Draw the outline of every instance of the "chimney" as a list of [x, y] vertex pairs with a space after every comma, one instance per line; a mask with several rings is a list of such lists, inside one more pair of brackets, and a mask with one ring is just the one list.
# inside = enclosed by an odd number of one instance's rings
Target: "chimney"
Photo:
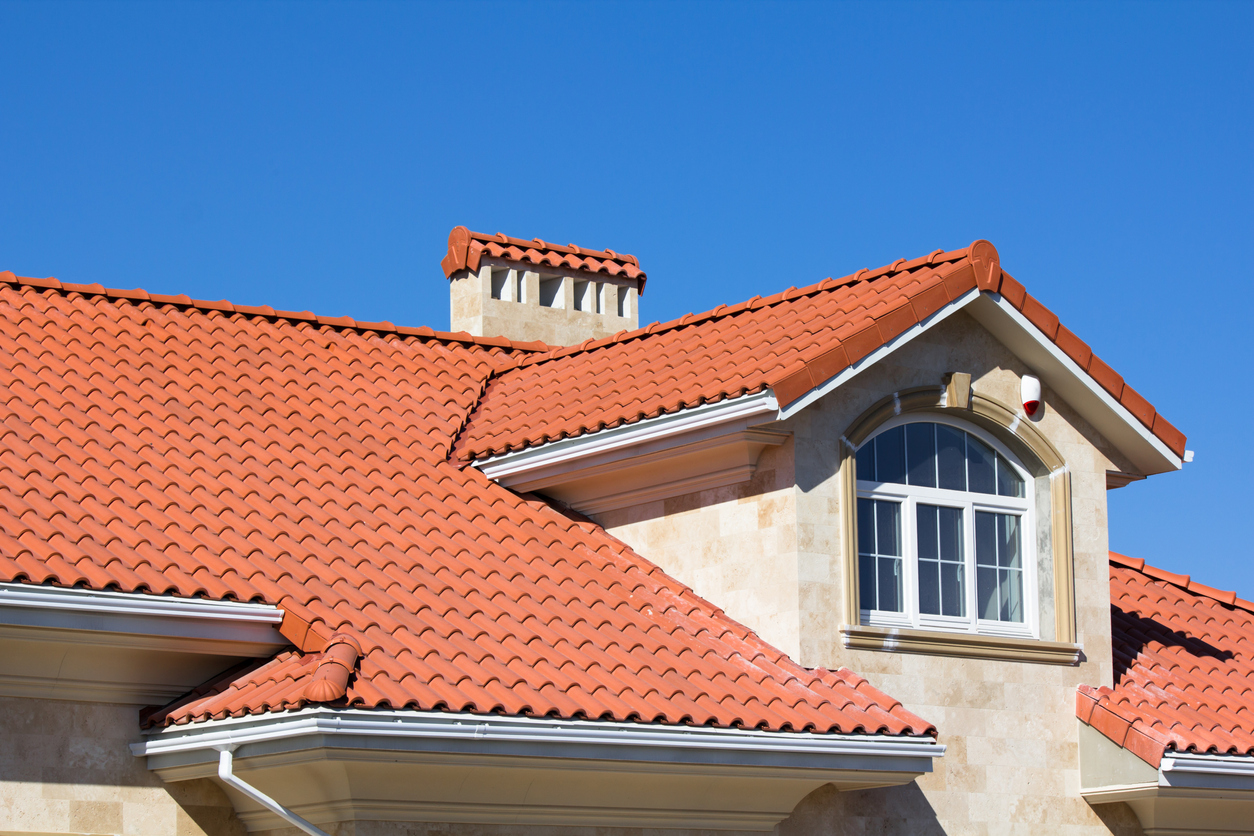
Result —
[[571, 345], [638, 327], [638, 301], [647, 278], [634, 256], [545, 242], [472, 232], [460, 225], [450, 232], [447, 254], [441, 264], [450, 282], [450, 323], [452, 331], [465, 331], [477, 336], [502, 336], [519, 341], [539, 340], [550, 345]]

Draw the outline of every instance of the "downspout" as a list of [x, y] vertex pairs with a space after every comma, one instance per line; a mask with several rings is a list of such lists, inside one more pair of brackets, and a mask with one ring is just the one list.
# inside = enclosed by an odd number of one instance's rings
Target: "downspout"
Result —
[[218, 776], [225, 783], [241, 792], [290, 824], [311, 836], [330, 836], [327, 833], [283, 806], [262, 792], [239, 778], [233, 774], [233, 746], [223, 746], [219, 748], [220, 754]]

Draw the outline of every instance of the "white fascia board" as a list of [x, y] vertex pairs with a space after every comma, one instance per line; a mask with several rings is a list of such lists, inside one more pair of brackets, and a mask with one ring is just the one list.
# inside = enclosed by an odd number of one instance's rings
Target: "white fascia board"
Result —
[[[1011, 304], [999, 294], [987, 293], [984, 300], [970, 311], [980, 323], [1040, 373], [1044, 380], [1119, 447], [1119, 441], [1110, 430], [1111, 418], [1115, 418], [1132, 431], [1138, 442], [1146, 448], [1139, 451], [1123, 449], [1147, 474], [1181, 469], [1184, 461], [1172, 451], [1124, 406]], [[1026, 346], [1006, 337], [1005, 330], [997, 327], [998, 314], [1015, 325], [1018, 331], [1031, 339], [1030, 345]], [[1066, 391], [1064, 378], [1081, 384], [1082, 392]], [[1097, 413], [1107, 412], [1107, 420]]]
[[917, 337], [936, 326], [971, 303], [981, 295], [977, 288], [969, 291], [923, 320], [912, 326], [868, 355], [842, 371], [825, 383], [815, 388], [798, 400], [793, 402], [781, 411], [780, 418], [785, 419], [795, 415], [808, 406], [839, 388], [859, 374], [893, 353]]
[[267, 647], [276, 650], [290, 643], [277, 632], [284, 613], [271, 605], [63, 588], [19, 583], [0, 583], [0, 628], [41, 628], [52, 631], [119, 634], [167, 640], [204, 640], [215, 645], [223, 643]]
[[639, 448], [664, 439], [673, 439], [677, 441], [696, 432], [755, 419], [761, 424], [780, 418], [778, 404], [772, 392], [767, 390], [757, 394], [719, 401], [572, 438], [568, 438], [519, 451], [503, 454], [472, 463], [490, 479], [506, 482], [544, 470], [558, 468], [607, 454], [630, 455], [632, 448]]
[[933, 758], [942, 757], [946, 747], [925, 736], [908, 738], [865, 735], [829, 735], [644, 724], [487, 716], [439, 712], [333, 709], [321, 707], [286, 713], [209, 721], [148, 732], [144, 740], [130, 745], [135, 757], [148, 757], [150, 770], [218, 760], [217, 750], [230, 747], [241, 757], [315, 748], [378, 752], [383, 760], [396, 751], [610, 761], [663, 762], [673, 764], [922, 774], [931, 771]]

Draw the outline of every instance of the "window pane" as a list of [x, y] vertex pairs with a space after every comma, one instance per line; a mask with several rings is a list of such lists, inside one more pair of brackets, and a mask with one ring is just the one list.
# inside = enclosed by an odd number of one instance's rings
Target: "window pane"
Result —
[[914, 423], [906, 426], [908, 477], [909, 484], [936, 488], [935, 440], [934, 429], [935, 425], [930, 423]]
[[1004, 457], [998, 454], [996, 458], [997, 474], [997, 493], [1002, 496], [1022, 498], [1024, 494], [1024, 484], [1022, 479], [1013, 469]]
[[988, 447], [973, 436], [967, 434], [968, 489], [975, 493], [995, 494], [995, 475], [994, 452]]
[[940, 562], [942, 609], [944, 615], [961, 617], [965, 615], [964, 567], [961, 563]]
[[1014, 515], [1003, 514], [997, 515], [998, 553], [998, 565], [1004, 568], [1021, 569], [1020, 542], [1020, 518]]
[[936, 425], [936, 436], [938, 451], [938, 463], [939, 487], [943, 489], [966, 491], [965, 444], [964, 440], [965, 432], [943, 425]]
[[997, 583], [997, 571], [995, 567], [977, 567], [977, 603], [978, 617], [983, 619], [996, 620], [999, 614], [999, 601]]
[[875, 536], [876, 530], [875, 525], [874, 500], [858, 498], [857, 503], [858, 549], [860, 554], [875, 554]]
[[975, 531], [976, 561], [978, 566], [997, 566], [997, 536], [996, 515], [984, 512], [976, 512], [975, 517]]
[[940, 560], [961, 562], [963, 558], [962, 549], [962, 509], [940, 507], [936, 509], [939, 517], [939, 532]]
[[877, 601], [876, 588], [876, 558], [870, 555], [860, 554], [858, 564], [859, 582], [860, 608], [871, 610], [879, 609]]
[[875, 466], [875, 444], [873, 440], [864, 444], [858, 451], [856, 457], [856, 476], [857, 480], [876, 481]]
[[905, 484], [905, 440], [904, 427], [896, 427], [882, 433], [875, 438], [876, 450], [876, 457], [877, 481]]
[[879, 567], [879, 609], [885, 611], [902, 612], [903, 606], [901, 560], [881, 557], [878, 561]]
[[889, 555], [898, 556], [902, 555], [901, 546], [901, 534], [900, 507], [898, 503], [876, 500], [877, 538], [877, 554], [882, 555]]
[[927, 614], [941, 614], [940, 597], [940, 564], [933, 561], [919, 561], [919, 584], [920, 612]]
[[1001, 599], [1000, 620], [1021, 623], [1023, 619], [1022, 594], [1022, 572], [1017, 570], [1007, 570], [1003, 569], [998, 571], [1000, 577], [999, 592]]
[[902, 594], [901, 537], [900, 503], [860, 498], [858, 502], [859, 582], [860, 605], [863, 609], [902, 612]]
[[918, 553], [920, 559], [934, 561], [939, 559], [939, 549], [937, 513], [940, 509], [935, 506], [920, 504], [916, 506]]
[[1024, 619], [1021, 535], [1021, 518], [1017, 515], [976, 512], [977, 596], [979, 617], [993, 620], [1022, 623]]

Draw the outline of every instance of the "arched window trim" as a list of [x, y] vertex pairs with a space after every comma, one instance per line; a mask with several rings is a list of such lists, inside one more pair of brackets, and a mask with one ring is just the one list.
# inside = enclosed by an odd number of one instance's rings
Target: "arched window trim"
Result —
[[[1024, 483], [1024, 498], [1010, 497], [966, 491], [956, 491], [869, 480], [859, 473], [856, 497], [901, 503], [900, 523], [903, 548], [903, 612], [870, 610], [860, 601], [858, 623], [883, 627], [902, 627], [1021, 638], [1039, 638], [1039, 593], [1037, 577], [1035, 487], [1033, 475], [1014, 452], [998, 438], [972, 422], [950, 414], [929, 412], [912, 412], [885, 420], [857, 446], [858, 450], [893, 428], [922, 423], [949, 426], [972, 435], [1004, 457]], [[920, 611], [919, 594], [920, 583], [915, 510], [916, 504], [936, 505], [961, 509], [963, 518], [964, 608], [968, 615], [962, 617], [928, 614]], [[1020, 517], [1023, 622], [1005, 622], [978, 618], [977, 605], [974, 514], [980, 512], [1005, 513]]]
[[[841, 440], [840, 482], [845, 646], [852, 648], [893, 650], [981, 658], [1002, 658], [1053, 664], [1077, 665], [1082, 655], [1076, 641], [1071, 518], [1070, 477], [1063, 458], [1046, 437], [1015, 407], [972, 390], [965, 406], [952, 405], [945, 385], [915, 387], [897, 392], [878, 401], [850, 424]], [[954, 415], [995, 433], [1018, 455], [1021, 464], [1036, 476], [1048, 476], [1054, 593], [1054, 641], [1009, 639], [906, 630], [893, 632], [859, 627], [860, 613], [858, 594], [855, 451], [882, 423], [896, 416], [911, 413]]]

